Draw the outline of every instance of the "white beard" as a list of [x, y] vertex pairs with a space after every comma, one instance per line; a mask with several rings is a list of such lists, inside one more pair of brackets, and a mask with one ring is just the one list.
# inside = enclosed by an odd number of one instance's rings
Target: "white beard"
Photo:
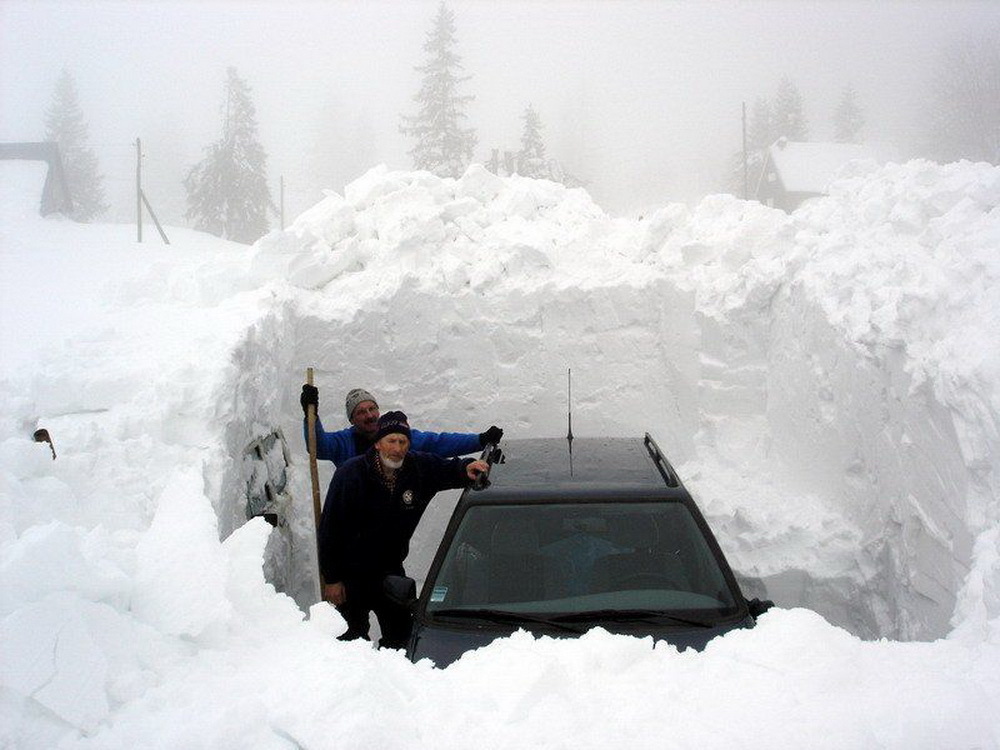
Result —
[[397, 470], [401, 468], [403, 464], [403, 460], [394, 460], [380, 454], [380, 458], [382, 463], [385, 467], [393, 470]]

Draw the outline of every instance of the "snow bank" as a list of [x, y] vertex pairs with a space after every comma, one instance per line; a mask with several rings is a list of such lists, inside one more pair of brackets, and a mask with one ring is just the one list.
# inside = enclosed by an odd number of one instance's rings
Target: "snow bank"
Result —
[[[2, 216], [3, 321], [0, 431], [0, 744], [21, 747], [391, 747], [481, 745], [492, 747], [728, 747], [747, 738], [773, 746], [1000, 746], [1000, 537], [997, 513], [997, 295], [1000, 170], [986, 165], [912, 163], [846, 173], [830, 195], [791, 216], [719, 195], [690, 208], [671, 205], [638, 222], [610, 219], [580, 190], [473, 169], [457, 181], [378, 168], [250, 249], [170, 227], [171, 245], [135, 244], [131, 227], [86, 226], [15, 212]], [[316, 366], [325, 423], [340, 424], [343, 392], [359, 384], [377, 393], [382, 409], [403, 408], [417, 426], [478, 430], [497, 422], [513, 437], [565, 434], [567, 368], [572, 368], [575, 434], [654, 434], [696, 496], [748, 590], [779, 601], [754, 630], [727, 634], [700, 655], [596, 631], [575, 642], [515, 635], [441, 670], [331, 638], [344, 626], [333, 610], [314, 602], [312, 522], [297, 395], [306, 366]], [[281, 527], [244, 519], [248, 495], [281, 473]], [[426, 560], [447, 510], [446, 498], [428, 512], [412, 557]], [[49, 429], [59, 457], [30, 439], [37, 426]], [[268, 435], [275, 441], [266, 457], [249, 450]], [[292, 465], [280, 467], [284, 438]]]
[[250, 268], [261, 283], [279, 273], [301, 292], [284, 315], [300, 341], [292, 358], [316, 363], [330, 414], [345, 389], [361, 383], [420, 424], [476, 428], [501, 422], [512, 436], [564, 434], [566, 371], [573, 368], [575, 429], [581, 434], [654, 434], [690, 480], [750, 588], [790, 605], [807, 605], [864, 637], [931, 638], [946, 634], [970, 565], [973, 539], [995, 523], [999, 354], [986, 333], [999, 327], [998, 245], [1000, 173], [989, 165], [911, 163], [878, 169], [861, 163], [835, 186], [831, 196], [790, 215], [723, 196], [708, 198], [693, 209], [672, 205], [637, 223], [605, 217], [583, 191], [516, 177], [502, 180], [474, 166], [460, 181], [377, 169], [303, 215], [287, 232], [259, 242]]

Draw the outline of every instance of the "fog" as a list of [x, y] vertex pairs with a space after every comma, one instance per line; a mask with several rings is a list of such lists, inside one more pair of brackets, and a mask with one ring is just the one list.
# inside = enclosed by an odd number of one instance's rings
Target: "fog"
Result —
[[[920, 108], [936, 58], [944, 46], [979, 28], [1000, 24], [1000, 4], [989, 2], [478, 2], [452, 0], [459, 52], [469, 78], [461, 91], [477, 97], [468, 109], [469, 124], [478, 131], [477, 161], [487, 161], [493, 148], [517, 150], [525, 107], [531, 103], [542, 118], [548, 154], [584, 181], [595, 200], [612, 214], [634, 214], [671, 201], [692, 201], [723, 188], [726, 162], [741, 145], [741, 103], [773, 95], [782, 76], [787, 76], [802, 93], [812, 141], [831, 138], [833, 112], [844, 85], [853, 84], [864, 112], [867, 138], [885, 145], [897, 159], [919, 154]], [[0, 141], [42, 141], [55, 82], [64, 65], [74, 77], [111, 208], [107, 218], [127, 222], [134, 216], [135, 138], [143, 139], [145, 192], [162, 221], [182, 224], [185, 199], [181, 179], [220, 133], [225, 68], [232, 65], [251, 86], [274, 199], [284, 178], [286, 222], [321, 198], [323, 188], [337, 190], [376, 163], [410, 169], [410, 140], [399, 132], [400, 114], [414, 113], [424, 41], [438, 2], [351, 3], [262, 0], [255, 2], [28, 2], [1, 0], [0, 11]]]

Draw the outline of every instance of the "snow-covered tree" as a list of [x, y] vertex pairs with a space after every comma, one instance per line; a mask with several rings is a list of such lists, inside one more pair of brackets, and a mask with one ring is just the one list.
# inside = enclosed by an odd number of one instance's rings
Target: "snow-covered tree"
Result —
[[255, 108], [250, 97], [251, 89], [232, 66], [227, 71], [223, 112], [223, 133], [221, 139], [206, 149], [206, 158], [191, 168], [184, 181], [188, 206], [186, 216], [197, 229], [242, 243], [252, 243], [269, 230], [268, 212], [275, 209], [267, 182], [265, 152], [258, 139]]
[[57, 81], [51, 106], [45, 113], [46, 140], [58, 143], [73, 207], [72, 218], [78, 221], [87, 222], [103, 214], [109, 207], [104, 201], [103, 179], [98, 170], [97, 158], [88, 144], [88, 130], [80, 107], [74, 79], [65, 67]]
[[843, 90], [833, 117], [834, 131], [834, 141], [841, 143], [861, 143], [861, 133], [865, 124], [863, 114], [858, 101], [857, 91], [849, 83]]
[[931, 156], [941, 161], [952, 161], [962, 159], [1000, 164], [1000, 30], [994, 29], [974, 37], [967, 37], [953, 44], [942, 53], [941, 62], [932, 84], [927, 126], [928, 149]]
[[809, 129], [804, 113], [802, 97], [794, 83], [785, 76], [779, 83], [775, 99], [771, 111], [771, 122], [775, 139], [784, 137], [791, 141], [804, 141], [808, 139]]
[[477, 139], [474, 129], [462, 127], [466, 105], [475, 98], [458, 92], [459, 85], [470, 77], [461, 75], [461, 59], [456, 50], [454, 14], [441, 2], [423, 48], [427, 55], [426, 62], [414, 69], [423, 74], [421, 87], [413, 99], [419, 106], [418, 114], [404, 117], [399, 131], [416, 139], [416, 144], [409, 152], [417, 169], [425, 169], [444, 177], [460, 177], [471, 160]]
[[529, 103], [523, 115], [524, 125], [521, 138], [521, 147], [517, 155], [517, 165], [518, 173], [527, 177], [551, 179], [551, 171], [547, 161], [545, 147], [541, 132], [543, 127], [540, 116]]

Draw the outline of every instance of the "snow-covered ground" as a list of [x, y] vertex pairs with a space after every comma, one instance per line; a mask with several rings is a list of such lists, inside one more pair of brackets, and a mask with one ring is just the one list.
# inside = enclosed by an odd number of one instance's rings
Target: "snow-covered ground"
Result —
[[[515, 177], [500, 179], [474, 166], [458, 181], [378, 168], [250, 248], [168, 226], [169, 247], [151, 232], [137, 245], [134, 226], [84, 225], [34, 215], [43, 174], [31, 164], [4, 164], [0, 180], [0, 746], [32, 748], [713, 747], [1000, 747], [1000, 252], [1000, 169], [985, 164], [856, 166], [825, 197], [790, 215], [723, 196], [663, 208], [639, 220], [610, 219], [581, 191]], [[332, 637], [342, 625], [332, 608], [314, 602], [311, 506], [297, 395], [307, 366], [315, 366], [326, 426], [341, 424], [343, 392], [360, 384], [376, 393], [383, 408], [403, 408], [418, 427], [477, 431], [499, 423], [510, 437], [566, 434], [566, 369], [573, 371], [573, 427], [576, 435], [654, 435], [699, 501], [747, 591], [779, 602], [751, 631], [730, 633], [698, 654], [596, 631], [575, 642], [515, 634], [442, 670]], [[248, 489], [284, 471], [284, 461], [247, 455], [248, 445], [280, 429], [292, 462], [279, 504], [287, 526], [244, 521]], [[453, 497], [441, 497], [418, 532], [409, 569], [425, 565]], [[39, 426], [50, 431], [57, 456], [30, 437]]]

